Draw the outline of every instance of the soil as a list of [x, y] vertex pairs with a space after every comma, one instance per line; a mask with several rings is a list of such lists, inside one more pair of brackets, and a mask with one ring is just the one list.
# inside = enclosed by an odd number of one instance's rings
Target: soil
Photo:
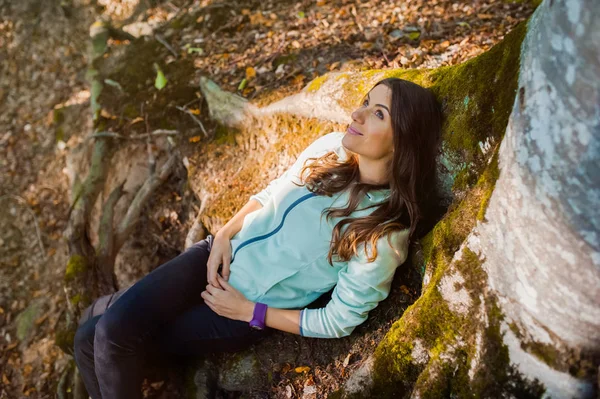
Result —
[[[209, 76], [222, 87], [259, 103], [264, 99], [296, 92], [316, 77], [330, 71], [387, 68], [432, 68], [460, 63], [487, 50], [534, 10], [531, 4], [494, 1], [454, 2], [448, 0], [393, 2], [375, 1], [251, 1], [223, 2], [172, 0], [104, 0], [20, 1], [0, 0], [0, 398], [54, 398], [60, 377], [72, 360], [54, 344], [54, 329], [66, 306], [62, 280], [68, 253], [63, 237], [71, 204], [71, 192], [66, 155], [91, 132], [86, 52], [90, 24], [102, 17], [119, 26], [134, 22], [156, 26], [181, 60], [192, 66], [184, 92], [194, 100], [200, 75]], [[270, 345], [294, 346], [298, 356], [293, 364], [264, 360], [263, 366], [273, 373], [272, 386], [244, 397], [325, 397], [344, 383], [350, 372], [360, 366], [405, 308], [419, 296], [419, 282], [416, 276], [398, 272], [391, 297], [396, 299], [383, 303], [352, 336], [336, 341], [302, 339], [278, 332], [272, 334]], [[186, 170], [181, 166], [154, 195], [117, 262], [120, 286], [126, 286], [179, 253], [200, 204], [186, 184]], [[173, 368], [152, 374], [143, 386], [146, 398], [181, 397], [181, 369]], [[186, 113], [170, 112], [183, 132], [178, 144], [184, 154], [195, 151], [202, 142], [197, 125]], [[66, 132], [59, 129], [55, 110], [67, 106], [81, 107], [67, 123]], [[166, 46], [160, 46], [155, 59], [138, 68], [151, 68], [154, 61], [166, 67], [176, 59]], [[202, 100], [185, 104], [204, 123], [211, 136], [216, 128], [202, 109]], [[140, 44], [139, 40], [111, 41], [111, 49]], [[236, 393], [220, 392], [220, 397], [241, 397]]]

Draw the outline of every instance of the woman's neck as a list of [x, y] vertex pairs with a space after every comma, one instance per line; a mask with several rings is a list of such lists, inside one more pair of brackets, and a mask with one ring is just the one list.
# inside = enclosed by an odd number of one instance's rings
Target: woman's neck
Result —
[[369, 160], [363, 157], [359, 157], [359, 182], [361, 183], [375, 185], [389, 185], [389, 180], [386, 171], [387, 169], [386, 160], [382, 160], [376, 161]]

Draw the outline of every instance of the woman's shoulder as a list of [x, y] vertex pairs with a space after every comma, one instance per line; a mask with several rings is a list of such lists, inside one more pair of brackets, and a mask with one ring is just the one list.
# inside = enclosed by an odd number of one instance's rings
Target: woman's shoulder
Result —
[[333, 151], [337, 154], [340, 160], [345, 160], [347, 157], [347, 153], [345, 149], [342, 144], [342, 140], [345, 134], [346, 133], [340, 132], [335, 131], [324, 135], [318, 138], [310, 144], [306, 151], [310, 153], [315, 155], [319, 155], [324, 154], [328, 152]]

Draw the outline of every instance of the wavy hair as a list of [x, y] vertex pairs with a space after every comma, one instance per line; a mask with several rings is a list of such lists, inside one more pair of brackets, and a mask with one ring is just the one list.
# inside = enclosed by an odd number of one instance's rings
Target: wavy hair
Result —
[[[389, 184], [380, 185], [366, 184], [359, 181], [358, 155], [349, 151], [348, 160], [340, 161], [334, 151], [317, 158], [310, 158], [301, 170], [302, 182], [308, 190], [317, 194], [331, 196], [346, 189], [350, 190], [348, 205], [342, 208], [327, 208], [321, 213], [329, 218], [343, 217], [334, 227], [328, 258], [329, 264], [333, 265], [332, 257], [336, 254], [341, 261], [347, 261], [356, 254], [358, 245], [364, 243], [365, 252], [369, 242], [373, 252], [368, 258], [369, 263], [377, 258], [377, 243], [380, 237], [387, 235], [388, 244], [390, 240], [389, 233], [409, 228], [409, 243], [413, 240], [417, 226], [422, 217], [423, 205], [429, 201], [435, 190], [436, 170], [436, 160], [441, 133], [442, 119], [441, 107], [431, 91], [412, 82], [397, 78], [387, 78], [376, 83], [374, 87], [381, 84], [391, 89], [391, 123], [393, 134], [394, 155], [387, 172]], [[351, 216], [368, 191], [382, 189], [390, 189], [390, 196], [383, 202], [369, 206], [363, 209], [377, 208], [367, 216], [357, 217]]]

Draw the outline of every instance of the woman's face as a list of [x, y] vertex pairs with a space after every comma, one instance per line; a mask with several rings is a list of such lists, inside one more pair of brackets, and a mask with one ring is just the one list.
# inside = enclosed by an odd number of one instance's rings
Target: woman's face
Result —
[[386, 86], [381, 84], [372, 89], [363, 100], [363, 104], [351, 114], [353, 121], [350, 125], [342, 141], [343, 146], [350, 151], [373, 160], [391, 160], [393, 153], [393, 135], [390, 112], [392, 90]]

